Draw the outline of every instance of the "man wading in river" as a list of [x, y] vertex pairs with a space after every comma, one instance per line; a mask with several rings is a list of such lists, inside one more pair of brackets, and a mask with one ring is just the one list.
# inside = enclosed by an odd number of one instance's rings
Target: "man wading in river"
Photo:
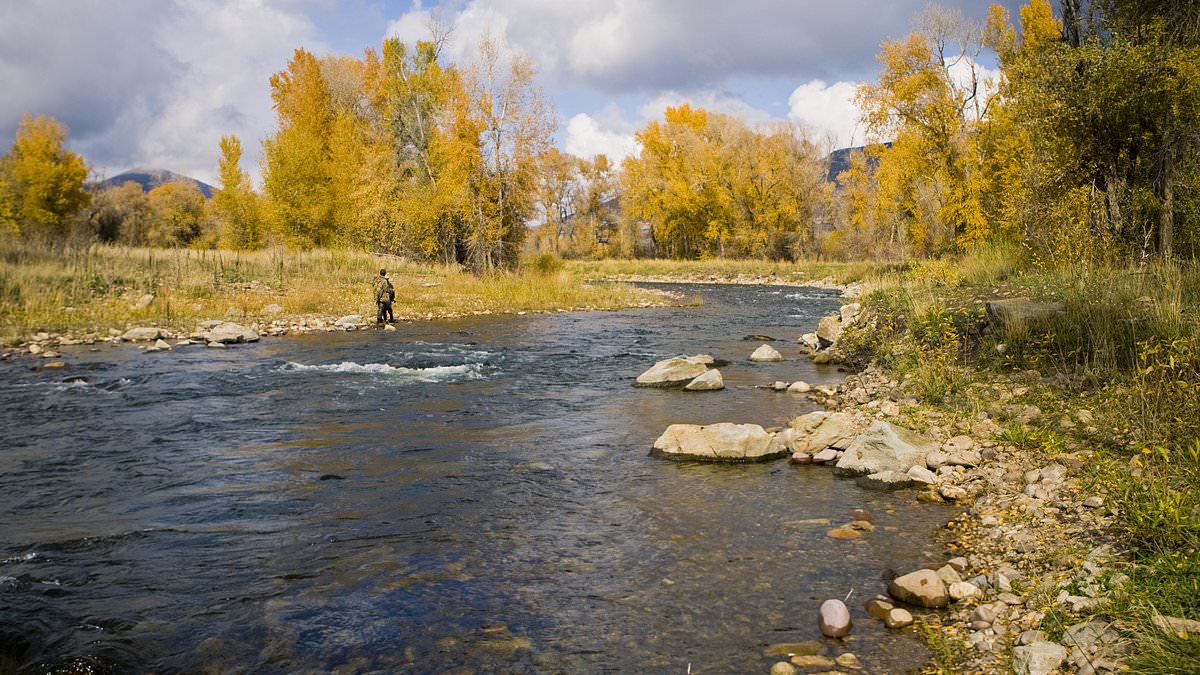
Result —
[[377, 314], [376, 321], [377, 325], [381, 325], [386, 321], [390, 322], [394, 321], [392, 306], [394, 299], [394, 288], [391, 281], [387, 278], [386, 269], [380, 269], [379, 274], [374, 281], [374, 297], [377, 304]]

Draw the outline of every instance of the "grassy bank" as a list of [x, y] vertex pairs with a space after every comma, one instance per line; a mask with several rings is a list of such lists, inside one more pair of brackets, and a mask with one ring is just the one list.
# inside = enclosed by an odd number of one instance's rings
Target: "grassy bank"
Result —
[[[840, 345], [849, 360], [862, 364], [872, 359], [886, 368], [926, 405], [936, 406], [952, 419], [969, 419], [989, 411], [1002, 429], [997, 440], [1018, 448], [1037, 463], [1080, 451], [1091, 459], [1081, 468], [1081, 490], [1102, 494], [1120, 529], [1112, 535], [1126, 560], [1118, 572], [1130, 579], [1113, 591], [1111, 602], [1075, 615], [1050, 603], [1044, 628], [1053, 636], [1065, 626], [1095, 617], [1120, 629], [1130, 641], [1126, 665], [1137, 673], [1200, 673], [1200, 643], [1197, 626], [1164, 630], [1154, 624], [1157, 615], [1200, 621], [1200, 373], [1200, 272], [1195, 267], [1163, 263], [1133, 268], [1070, 267], [1052, 271], [1025, 268], [1011, 251], [991, 251], [954, 261], [937, 261], [869, 279], [865, 300], [875, 318], [870, 328], [851, 329]], [[989, 321], [986, 309], [989, 300], [1024, 297], [1045, 303], [1046, 316]], [[1002, 381], [1026, 382], [1011, 404], [1036, 406], [1042, 413], [1032, 420], [1020, 419], [988, 399], [989, 384]]]
[[[0, 242], [0, 340], [12, 344], [38, 332], [106, 334], [107, 329], [152, 322], [164, 328], [192, 328], [198, 320], [229, 317], [247, 321], [310, 316], [338, 317], [349, 314], [375, 315], [370, 282], [380, 268], [387, 268], [397, 289], [396, 318], [428, 318], [486, 312], [498, 313], [624, 307], [663, 302], [663, 295], [622, 284], [588, 283], [557, 265], [532, 267], [524, 273], [477, 277], [454, 268], [424, 265], [362, 253], [327, 250], [297, 252], [280, 249], [250, 252], [134, 248], [94, 245], [77, 249], [53, 250], [11, 241]], [[278, 305], [282, 310], [268, 314], [269, 305]]]
[[729, 282], [741, 280], [773, 280], [777, 282], [800, 284], [828, 280], [840, 284], [854, 283], [882, 274], [895, 267], [873, 262], [857, 262], [849, 263], [804, 261], [798, 262], [773, 262], [758, 260], [737, 260], [719, 259], [695, 261], [665, 260], [615, 260], [569, 261], [565, 267], [574, 274], [586, 278], [655, 278], [699, 282]]

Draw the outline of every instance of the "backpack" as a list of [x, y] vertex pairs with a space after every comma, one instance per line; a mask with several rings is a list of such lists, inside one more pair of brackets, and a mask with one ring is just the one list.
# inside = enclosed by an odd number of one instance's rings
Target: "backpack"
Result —
[[389, 303], [394, 301], [395, 295], [394, 287], [390, 279], [385, 279], [386, 283], [386, 287], [387, 298]]

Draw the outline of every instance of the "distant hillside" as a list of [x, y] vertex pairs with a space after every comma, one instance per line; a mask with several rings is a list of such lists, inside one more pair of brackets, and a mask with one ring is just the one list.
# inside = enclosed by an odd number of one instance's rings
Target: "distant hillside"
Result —
[[[836, 184], [839, 188], [841, 183], [837, 180], [839, 175], [850, 168], [851, 155], [855, 152], [863, 150], [868, 146], [857, 146], [855, 147], [843, 148], [832, 151], [828, 157], [829, 167], [827, 180]], [[882, 145], [891, 148], [891, 142], [887, 142]], [[877, 163], [877, 158], [872, 161]]]
[[215, 187], [193, 178], [162, 169], [133, 169], [104, 180], [96, 186], [97, 190], [102, 190], [112, 187], [118, 187], [129, 181], [135, 182], [141, 185], [144, 191], [148, 191], [162, 184], [175, 181], [182, 182], [190, 182], [195, 184], [206, 198], [211, 198]]

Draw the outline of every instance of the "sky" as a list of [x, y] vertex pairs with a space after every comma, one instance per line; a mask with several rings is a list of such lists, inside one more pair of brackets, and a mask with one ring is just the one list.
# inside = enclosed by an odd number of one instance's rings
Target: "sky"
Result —
[[[530, 57], [538, 68], [538, 83], [555, 105], [559, 125], [555, 140], [560, 149], [587, 158], [601, 152], [616, 160], [636, 151], [633, 134], [669, 106], [686, 103], [737, 116], [752, 126], [782, 120], [797, 123], [827, 148], [861, 144], [866, 136], [852, 99], [856, 84], [877, 77], [880, 42], [907, 36], [927, 0], [405, 0], [5, 0], [0, 3], [0, 144], [9, 147], [24, 113], [50, 115], [69, 127], [68, 147], [82, 154], [99, 178], [136, 168], [163, 168], [215, 183], [221, 135], [237, 134], [246, 150], [242, 166], [258, 181], [261, 144], [276, 128], [267, 78], [284, 67], [299, 46], [318, 54], [360, 55], [392, 36], [409, 42], [428, 37], [431, 18], [452, 30], [444, 55], [456, 64], [470, 61], [484, 35]], [[978, 0], [944, 0], [940, 3], [981, 21], [990, 2]], [[1003, 0], [1014, 17], [1019, 2]]]

